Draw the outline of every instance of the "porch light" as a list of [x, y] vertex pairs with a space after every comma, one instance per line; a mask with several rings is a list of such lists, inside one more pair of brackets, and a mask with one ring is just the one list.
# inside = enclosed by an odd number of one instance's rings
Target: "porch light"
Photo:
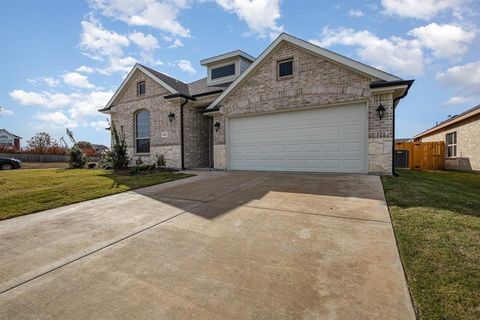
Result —
[[168, 116], [170, 122], [172, 122], [174, 120], [175, 116], [175, 115], [172, 111]]
[[220, 128], [220, 122], [216, 121], [218, 122], [215, 122], [214, 127], [216, 132], [218, 132]]
[[378, 116], [380, 120], [382, 119], [386, 110], [382, 104], [381, 104], [377, 107], [376, 111]]

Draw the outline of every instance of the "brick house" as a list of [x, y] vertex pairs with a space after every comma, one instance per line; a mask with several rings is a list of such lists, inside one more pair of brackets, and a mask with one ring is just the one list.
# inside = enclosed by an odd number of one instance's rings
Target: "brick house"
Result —
[[107, 105], [99, 111], [110, 115], [113, 123], [124, 132], [130, 154], [134, 159], [139, 157], [153, 162], [156, 155], [163, 154], [169, 167], [192, 168], [211, 167], [216, 169], [364, 173], [391, 174], [394, 130], [394, 111], [401, 98], [406, 96], [414, 80], [405, 80], [289, 35], [283, 32], [259, 57], [255, 58], [239, 50], [199, 61], [207, 70], [207, 77], [188, 84], [139, 64], [135, 65]]
[[3, 146], [9, 148], [9, 149], [20, 150], [20, 141], [22, 138], [16, 135], [11, 133], [5, 129], [0, 129], [0, 146]]
[[480, 105], [476, 106], [458, 115], [456, 115], [440, 123], [434, 127], [416, 135], [413, 140], [420, 142], [424, 142], [445, 141], [445, 165], [446, 169], [462, 170], [467, 171], [480, 171]]

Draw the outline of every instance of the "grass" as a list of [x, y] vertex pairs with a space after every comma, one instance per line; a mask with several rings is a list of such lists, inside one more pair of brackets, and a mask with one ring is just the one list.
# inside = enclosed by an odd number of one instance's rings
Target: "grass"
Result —
[[0, 220], [36, 212], [118, 193], [143, 187], [167, 182], [192, 176], [184, 173], [164, 173], [136, 176], [120, 176], [104, 170], [68, 169], [39, 169], [37, 170], [22, 170], [0, 171]]
[[383, 177], [382, 179], [387, 200], [390, 210], [396, 237], [412, 297], [420, 319], [480, 319], [480, 174], [472, 173], [437, 171], [399, 170], [400, 177]]

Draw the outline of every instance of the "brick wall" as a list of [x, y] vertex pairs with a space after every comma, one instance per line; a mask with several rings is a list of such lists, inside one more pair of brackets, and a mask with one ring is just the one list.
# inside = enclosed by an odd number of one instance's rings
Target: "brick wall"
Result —
[[[368, 104], [368, 136], [369, 148], [368, 152], [369, 172], [385, 174], [391, 174], [392, 119], [393, 93], [374, 94], [370, 89], [371, 78], [325, 59], [292, 44], [284, 42], [271, 52], [265, 59], [222, 103], [223, 116], [227, 117], [251, 114], [327, 105], [363, 101]], [[277, 61], [293, 57], [294, 69], [293, 77], [283, 80], [277, 79]], [[215, 135], [214, 142], [219, 151], [214, 151], [215, 157], [225, 157], [225, 131], [221, 130]], [[385, 115], [381, 121], [377, 116], [376, 109], [381, 102], [385, 108]], [[225, 128], [225, 122], [221, 116], [216, 116]], [[216, 160], [222, 163], [224, 169], [226, 158]], [[216, 163], [215, 168], [222, 168]]]
[[210, 123], [211, 119], [202, 114], [194, 107], [190, 107], [186, 106], [184, 109], [184, 129], [185, 163], [185, 168], [201, 168], [210, 166], [209, 157], [210, 159], [209, 150], [209, 138]]
[[480, 115], [479, 115], [466, 119], [422, 138], [421, 141], [425, 142], [440, 141], [445, 141], [446, 134], [457, 131], [457, 157], [453, 159], [449, 158], [445, 154], [446, 160], [445, 165], [447, 169], [464, 170], [471, 170], [480, 171]]
[[[129, 155], [134, 160], [141, 156], [144, 161], [149, 162], [154, 162], [157, 154], [164, 154], [167, 160], [167, 166], [180, 168], [180, 102], [168, 102], [162, 97], [170, 93], [149, 77], [137, 70], [132, 77], [125, 89], [123, 94], [117, 98], [116, 102], [112, 109], [111, 118], [119, 130], [122, 126], [128, 147]], [[150, 154], [137, 154], [135, 151], [135, 138], [134, 131], [135, 119], [134, 114], [140, 110], [148, 110], [150, 113]], [[145, 81], [146, 85], [146, 94], [141, 96], [137, 96], [136, 84], [140, 81]], [[175, 118], [171, 123], [167, 117], [171, 112], [175, 113]]]

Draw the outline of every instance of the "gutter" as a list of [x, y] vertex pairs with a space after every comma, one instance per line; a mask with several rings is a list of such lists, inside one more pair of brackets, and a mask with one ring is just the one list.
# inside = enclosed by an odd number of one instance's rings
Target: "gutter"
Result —
[[395, 110], [396, 106], [400, 100], [407, 96], [408, 92], [414, 81], [415, 80], [405, 80], [405, 84], [407, 84], [407, 88], [404, 93], [400, 96], [394, 99], [393, 100], [392, 124], [392, 175], [398, 178], [398, 174], [396, 173], [395, 166]]

